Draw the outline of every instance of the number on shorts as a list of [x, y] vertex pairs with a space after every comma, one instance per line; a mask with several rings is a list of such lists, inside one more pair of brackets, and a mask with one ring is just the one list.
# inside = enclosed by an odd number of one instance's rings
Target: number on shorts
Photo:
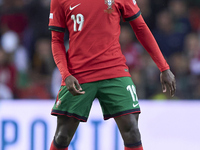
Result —
[[129, 91], [132, 97], [133, 101], [138, 101], [137, 94], [136, 93], [136, 89], [134, 85], [128, 85], [127, 87], [127, 91]]

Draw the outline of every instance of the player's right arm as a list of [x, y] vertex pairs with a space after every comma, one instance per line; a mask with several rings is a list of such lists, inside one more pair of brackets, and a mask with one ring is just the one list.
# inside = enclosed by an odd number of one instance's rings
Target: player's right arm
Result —
[[84, 94], [84, 91], [80, 91], [82, 90], [80, 84], [79, 86], [78, 80], [69, 73], [67, 63], [66, 52], [64, 44], [64, 34], [66, 26], [65, 25], [65, 15], [64, 11], [61, 6], [58, 0], [52, 0], [51, 3], [50, 9], [49, 24], [49, 29], [51, 30], [52, 36], [52, 51], [54, 60], [61, 74], [63, 82], [64, 80], [66, 85], [66, 86], [69, 91], [72, 95], [77, 95]]
[[81, 91], [82, 89], [77, 79], [69, 73], [67, 65], [67, 61], [65, 48], [64, 43], [64, 33], [62, 32], [52, 31], [52, 51], [54, 60], [61, 74], [62, 78], [65, 82], [67, 88], [71, 94], [75, 96], [76, 95], [80, 95], [86, 93], [83, 91]]
[[85, 93], [84, 91], [80, 91], [82, 90], [77, 79], [69, 73], [67, 65], [67, 61], [65, 48], [64, 43], [64, 33], [62, 32], [52, 31], [52, 51], [54, 60], [62, 76], [62, 78], [65, 82], [67, 88], [71, 94], [75, 96], [76, 95], [80, 95]]

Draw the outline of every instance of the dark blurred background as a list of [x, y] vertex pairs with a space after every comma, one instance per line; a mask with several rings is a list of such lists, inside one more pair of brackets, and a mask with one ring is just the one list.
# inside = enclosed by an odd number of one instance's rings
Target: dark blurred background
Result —
[[[50, 0], [0, 0], [0, 99], [48, 99], [55, 98], [60, 86], [61, 77], [52, 57], [51, 50], [51, 36], [48, 27]], [[156, 39], [164, 56], [169, 64], [173, 73], [175, 74], [177, 82], [177, 91], [174, 99], [200, 99], [200, 0], [137, 0], [137, 3], [141, 9], [142, 14], [146, 22]], [[123, 52], [126, 58], [134, 82], [137, 88], [137, 94], [140, 99], [171, 99], [168, 93], [162, 93], [159, 77], [160, 72], [151, 58], [137, 40], [129, 24], [122, 22], [120, 41]]]

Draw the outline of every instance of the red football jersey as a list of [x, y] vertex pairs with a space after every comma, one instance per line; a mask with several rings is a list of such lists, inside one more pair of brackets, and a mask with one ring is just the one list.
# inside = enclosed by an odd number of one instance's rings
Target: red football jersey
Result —
[[125, 64], [126, 60], [121, 51], [119, 42], [120, 28], [120, 19], [121, 15], [125, 21], [130, 21], [136, 18], [140, 15], [140, 10], [136, 4], [135, 0], [72, 0], [51, 0], [51, 4], [49, 28], [51, 30], [62, 32], [65, 32], [65, 29], [68, 29], [69, 33], [69, 48], [67, 54], [67, 64], [69, 72], [78, 79], [79, 83], [83, 83], [101, 80], [106, 79], [126, 76], [130, 76], [127, 65]]

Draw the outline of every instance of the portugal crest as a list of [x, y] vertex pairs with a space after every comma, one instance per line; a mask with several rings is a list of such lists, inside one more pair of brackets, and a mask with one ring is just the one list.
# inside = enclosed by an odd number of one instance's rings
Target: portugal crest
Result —
[[112, 8], [113, 3], [114, 5], [114, 0], [105, 0], [105, 4], [107, 4], [108, 8], [105, 10], [103, 11], [109, 14], [113, 12], [114, 10]]
[[59, 100], [61, 99], [57, 100], [56, 104], [56, 108], [59, 108], [57, 107], [61, 104], [61, 100]]

